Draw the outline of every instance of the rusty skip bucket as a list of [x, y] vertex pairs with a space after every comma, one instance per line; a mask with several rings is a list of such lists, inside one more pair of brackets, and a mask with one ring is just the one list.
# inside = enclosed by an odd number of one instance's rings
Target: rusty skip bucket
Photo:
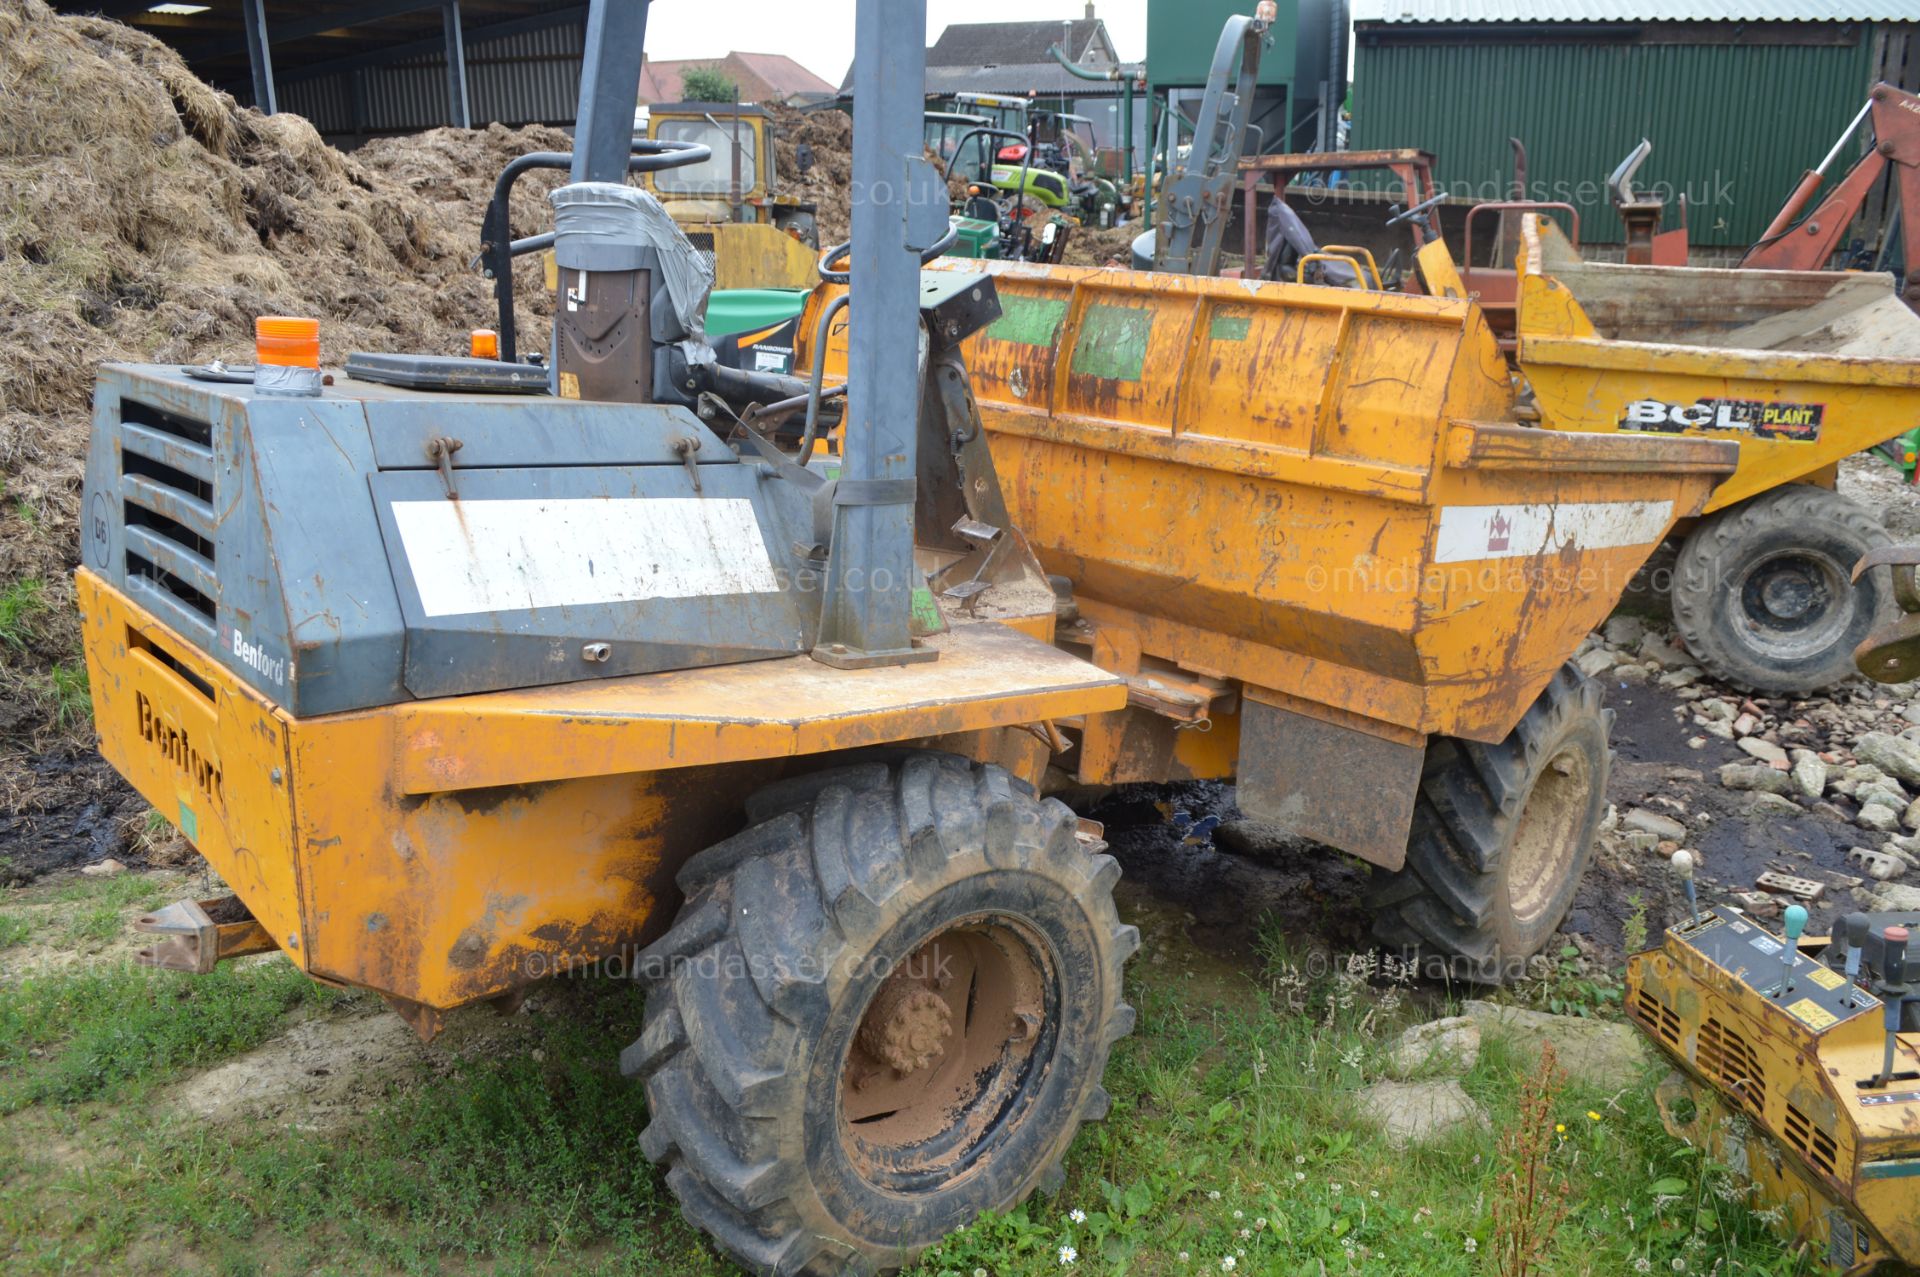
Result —
[[1603, 618], [1675, 520], [1698, 513], [1737, 459], [1734, 445], [1699, 438], [1561, 433], [1516, 424], [1514, 382], [1485, 318], [1473, 301], [1274, 283], [945, 259], [934, 268], [992, 273], [1005, 314], [965, 346], [973, 383], [1013, 515], [1049, 570], [1071, 578], [1083, 612], [1096, 624], [1130, 626], [1146, 653], [1245, 684], [1248, 696], [1391, 731], [1501, 740], [1586, 633]]

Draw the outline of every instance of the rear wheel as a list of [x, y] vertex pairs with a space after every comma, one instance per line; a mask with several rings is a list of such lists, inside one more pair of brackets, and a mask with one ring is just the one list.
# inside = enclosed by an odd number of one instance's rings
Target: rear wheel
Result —
[[1569, 665], [1562, 667], [1506, 739], [1495, 745], [1437, 737], [1428, 746], [1405, 866], [1383, 882], [1373, 897], [1375, 938], [1388, 946], [1419, 955], [1423, 969], [1436, 976], [1500, 984], [1521, 973], [1525, 961], [1543, 947], [1564, 919], [1588, 864], [1606, 801], [1611, 713], [1602, 709], [1600, 688]]
[[900, 763], [854, 765], [777, 784], [749, 801], [750, 828], [690, 861], [679, 877], [689, 899], [673, 929], [639, 960], [648, 995], [643, 1034], [622, 1056], [623, 1069], [644, 1079], [651, 1118], [641, 1146], [663, 1168], [686, 1216], [750, 1271], [762, 1274], [869, 1273], [894, 1269], [983, 1211], [1008, 1208], [1053, 1177], [1081, 1121], [1104, 1116], [1108, 1099], [1098, 1084], [1111, 1044], [1131, 1028], [1133, 1011], [1120, 1000], [1122, 963], [1139, 945], [1136, 929], [1120, 923], [1111, 898], [1117, 863], [1080, 847], [1069, 809], [1035, 797], [1001, 770], [942, 755], [910, 754]]
[[1851, 568], [1867, 552], [1892, 540], [1880, 522], [1865, 508], [1824, 489], [1794, 483], [1704, 519], [1687, 538], [1676, 560], [1671, 600], [1675, 624], [1695, 658], [1713, 674], [1744, 688], [1799, 696], [1828, 687], [1856, 673], [1852, 654], [1890, 604], [1886, 572], [1869, 573], [1856, 585], [1850, 581]]

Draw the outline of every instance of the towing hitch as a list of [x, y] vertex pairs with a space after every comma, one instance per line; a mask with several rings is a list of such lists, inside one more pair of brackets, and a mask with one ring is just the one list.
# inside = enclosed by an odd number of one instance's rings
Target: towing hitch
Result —
[[136, 962], [143, 966], [200, 974], [211, 973], [219, 961], [277, 950], [278, 945], [238, 896], [231, 895], [204, 900], [181, 900], [136, 920], [134, 930], [163, 938], [136, 954]]

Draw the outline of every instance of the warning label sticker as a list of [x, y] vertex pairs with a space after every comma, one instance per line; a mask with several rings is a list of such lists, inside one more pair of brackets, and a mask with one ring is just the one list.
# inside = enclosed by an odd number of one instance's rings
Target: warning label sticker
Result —
[[1826, 989], [1831, 990], [1843, 987], [1847, 982], [1843, 975], [1825, 966], [1817, 966], [1808, 973], [1808, 978], [1814, 983]]
[[1815, 1030], [1823, 1030], [1838, 1023], [1838, 1018], [1812, 998], [1805, 998], [1787, 1007], [1789, 1013]]

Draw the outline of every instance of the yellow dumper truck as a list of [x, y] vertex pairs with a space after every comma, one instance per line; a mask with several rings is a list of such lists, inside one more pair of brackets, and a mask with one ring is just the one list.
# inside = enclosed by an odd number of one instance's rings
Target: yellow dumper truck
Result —
[[1542, 425], [1554, 430], [1729, 439], [1740, 445], [1740, 465], [1683, 535], [1670, 591], [1675, 622], [1693, 654], [1712, 672], [1746, 687], [1801, 695], [1852, 675], [1854, 648], [1893, 610], [1884, 571], [1849, 586], [1852, 565], [1889, 539], [1876, 514], [1832, 491], [1837, 462], [1920, 425], [1920, 321], [1884, 274], [1627, 266], [1584, 262], [1550, 221], [1528, 217], [1518, 266], [1517, 363], [1536, 400]]
[[773, 123], [766, 109], [749, 103], [658, 103], [649, 108], [648, 135], [652, 140], [705, 146], [711, 154], [702, 163], [649, 173], [646, 182], [698, 250], [709, 257], [714, 269], [716, 289], [806, 288], [819, 281], [814, 264], [820, 248], [814, 205], [779, 199]]
[[[1597, 688], [1562, 665], [1677, 519], [1697, 514], [1737, 455], [1732, 443], [1650, 435], [1591, 436], [1527, 428], [1497, 340], [1473, 301], [1130, 271], [942, 261], [938, 271], [992, 280], [1003, 316], [965, 342], [972, 383], [1012, 518], [1048, 570], [1071, 587], [1073, 621], [1057, 641], [1128, 681], [1128, 708], [1087, 719], [1060, 769], [1084, 785], [1237, 775], [1240, 808], [1376, 864], [1376, 932], [1384, 943], [1423, 951], [1438, 971], [1494, 979], [1537, 950], [1564, 918], [1605, 803], [1606, 721]], [[822, 289], [800, 331], [814, 335], [830, 301]]]
[[1524, 429], [1495, 338], [1471, 301], [1058, 269], [922, 270], [952, 243], [944, 189], [920, 150], [924, 6], [857, 0], [854, 246], [848, 310], [815, 293], [815, 349], [832, 342], [845, 403], [831, 467], [816, 453], [826, 387], [718, 363], [699, 339], [705, 275], [686, 236], [627, 174], [708, 162], [703, 142], [630, 136], [647, 3], [592, 5], [570, 181], [553, 192], [556, 302], [548, 363], [353, 352], [323, 375], [315, 325], [269, 319], [252, 382], [223, 369], [108, 365], [97, 383], [78, 587], [102, 755], [192, 840], [234, 893], [156, 911], [150, 962], [200, 972], [235, 954], [276, 950], [316, 979], [375, 990], [428, 1037], [454, 1007], [510, 1003], [543, 975], [617, 959], [638, 973], [645, 1027], [620, 1062], [646, 1089], [650, 1121], [638, 1139], [691, 1220], [755, 1274], [871, 1273], [903, 1266], [944, 1234], [1053, 1182], [1081, 1122], [1104, 1115], [1107, 1053], [1132, 1025], [1121, 974], [1140, 937], [1117, 917], [1099, 832], [1038, 788], [1062, 771], [1090, 782], [1238, 775], [1241, 804], [1379, 865], [1379, 934], [1468, 979], [1500, 979], [1550, 937], [1571, 899], [1605, 801], [1608, 721], [1597, 690], [1563, 663], [1677, 518], [1698, 513], [1737, 452], [1720, 440]]

